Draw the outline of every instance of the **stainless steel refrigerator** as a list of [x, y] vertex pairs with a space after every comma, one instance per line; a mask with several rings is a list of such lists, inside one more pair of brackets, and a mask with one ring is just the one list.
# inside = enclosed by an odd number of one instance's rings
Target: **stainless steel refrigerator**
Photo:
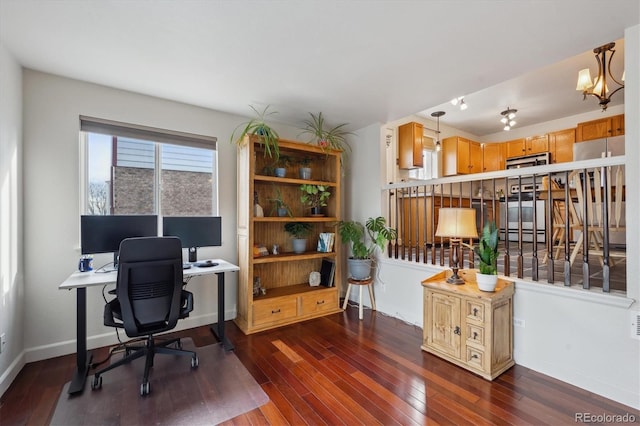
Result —
[[[601, 158], [605, 157], [605, 152], [610, 156], [618, 156], [626, 154], [624, 145], [625, 141], [625, 136], [616, 136], [611, 138], [599, 139], [590, 141], [574, 143], [574, 161]], [[625, 245], [626, 241], [625, 232], [611, 230], [610, 237], [611, 244], [616, 245]], [[621, 226], [625, 226], [625, 204], [623, 201], [622, 206], [622, 211]], [[624, 167], [622, 178], [624, 183]]]
[[625, 136], [617, 136], [613, 137], [582, 142], [578, 142], [574, 143], [574, 161], [599, 158], [605, 157], [604, 153], [606, 152], [610, 153], [606, 156], [619, 156], [625, 154], [624, 144], [625, 142]]

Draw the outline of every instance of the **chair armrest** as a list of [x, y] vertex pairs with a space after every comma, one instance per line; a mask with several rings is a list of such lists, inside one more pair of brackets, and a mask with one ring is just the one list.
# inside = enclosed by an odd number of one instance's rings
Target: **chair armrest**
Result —
[[190, 292], [182, 289], [181, 294], [181, 308], [179, 317], [184, 318], [188, 317], [188, 315], [193, 309], [193, 294]]

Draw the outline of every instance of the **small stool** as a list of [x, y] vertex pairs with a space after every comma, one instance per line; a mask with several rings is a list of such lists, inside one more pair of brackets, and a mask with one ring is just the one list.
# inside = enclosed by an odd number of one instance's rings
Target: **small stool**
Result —
[[357, 280], [352, 278], [348, 278], [348, 286], [347, 291], [343, 305], [342, 309], [346, 309], [348, 302], [351, 289], [352, 285], [359, 286], [359, 319], [362, 320], [363, 318], [362, 292], [363, 286], [367, 286], [369, 292], [372, 308], [374, 310], [376, 310], [376, 306], [374, 297], [372, 289], [373, 278], [369, 277], [362, 280]]

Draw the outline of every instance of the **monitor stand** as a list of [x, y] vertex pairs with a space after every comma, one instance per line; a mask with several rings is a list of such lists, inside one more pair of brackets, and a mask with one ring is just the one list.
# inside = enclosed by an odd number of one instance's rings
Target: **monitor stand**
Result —
[[197, 261], [197, 247], [191, 247], [189, 248], [188, 249], [188, 261], [191, 263], [193, 263]]

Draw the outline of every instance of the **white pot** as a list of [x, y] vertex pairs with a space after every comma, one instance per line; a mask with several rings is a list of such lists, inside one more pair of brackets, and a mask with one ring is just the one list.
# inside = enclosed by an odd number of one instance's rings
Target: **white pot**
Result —
[[497, 282], [498, 276], [494, 275], [484, 274], [477, 272], [476, 275], [476, 280], [478, 287], [481, 291], [494, 292]]

